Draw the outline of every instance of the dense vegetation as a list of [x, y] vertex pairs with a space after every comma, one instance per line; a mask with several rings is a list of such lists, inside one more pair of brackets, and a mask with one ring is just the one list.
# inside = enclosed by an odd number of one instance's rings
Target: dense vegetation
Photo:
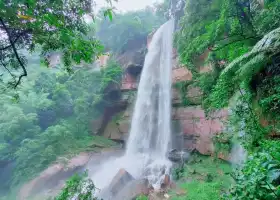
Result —
[[227, 191], [233, 181], [230, 175], [232, 170], [230, 165], [223, 161], [219, 160], [206, 156], [202, 156], [194, 154], [191, 159], [181, 168], [180, 166], [180, 176], [176, 177], [176, 183], [179, 187], [174, 191], [170, 192], [171, 198], [173, 200], [183, 200], [187, 199], [194, 200], [206, 200], [210, 199], [217, 200], [219, 199], [221, 194]]
[[6, 182], [2, 182], [2, 184], [14, 185], [31, 178], [41, 171], [60, 156], [70, 156], [80, 151], [90, 149], [94, 150], [95, 144], [105, 147], [113, 143], [94, 135], [93, 130], [97, 127], [92, 127], [92, 121], [99, 118], [106, 107], [118, 99], [118, 96], [112, 95], [108, 89], [111, 84], [115, 84], [120, 82], [122, 70], [114, 61], [111, 61], [106, 68], [100, 71], [95, 71], [91, 68], [86, 68], [76, 69], [72, 75], [58, 71], [40, 70], [36, 69], [37, 65], [29, 66], [30, 71], [34, 70], [34, 74], [31, 73], [33, 79], [26, 82], [22, 83], [19, 93], [20, 98], [16, 99], [8, 93], [1, 95], [0, 102], [1, 100], [0, 108], [1, 112], [0, 119], [1, 123], [0, 154], [0, 161], [15, 166], [12, 171], [12, 176]]
[[[10, 75], [8, 86], [17, 87], [20, 83], [22, 78], [28, 74], [27, 63], [26, 57], [20, 50], [24, 49], [33, 52], [38, 48], [42, 56], [42, 60], [48, 65], [48, 55], [54, 51], [59, 51], [62, 53], [64, 66], [68, 71], [71, 71], [71, 63], [80, 63], [84, 61], [88, 63], [92, 62], [102, 53], [103, 47], [96, 38], [88, 34], [92, 30], [85, 20], [86, 15], [93, 20], [94, 14], [92, 9], [93, 1], [89, 0], [82, 1], [78, 0], [55, 1], [49, 0], [16, 0], [18, 1], [9, 0], [0, 2], [0, 29], [1, 33], [0, 46], [0, 51], [1, 55], [0, 60], [1, 71]], [[104, 13], [107, 17], [112, 15], [112, 9], [108, 8]], [[111, 5], [111, 0], [106, 1]]]
[[168, 8], [162, 6], [165, 4], [156, 4], [156, 5], [148, 7], [142, 10], [132, 12], [120, 13], [115, 14], [112, 22], [107, 18], [102, 17], [98, 24], [97, 36], [102, 42], [107, 50], [116, 53], [122, 53], [128, 49], [138, 48], [137, 43], [145, 44], [147, 39], [148, 34], [155, 30], [162, 24], [165, 22], [164, 13]]
[[[9, 188], [14, 193], [12, 199], [16, 196], [14, 188], [19, 185], [33, 178], [55, 161], [64, 160], [82, 151], [94, 151], [99, 148], [110, 146], [114, 143], [96, 135], [97, 127], [93, 127], [93, 122], [101, 117], [105, 109], [119, 100], [120, 94], [118, 90], [122, 76], [122, 69], [112, 56], [108, 63], [100, 70], [92, 63], [104, 52], [104, 48], [114, 54], [119, 54], [134, 48], [133, 40], [145, 44], [149, 33], [163, 23], [167, 3], [154, 5], [143, 10], [121, 14], [113, 13], [111, 1], [107, 1], [110, 5], [97, 16], [93, 16], [92, 1], [71, 0], [67, 1], [0, 1], [0, 30], [5, 36], [0, 38], [0, 89], [2, 93], [0, 97], [0, 125], [1, 129], [0, 140], [0, 164], [2, 172], [1, 177], [1, 194], [9, 192]], [[68, 199], [79, 193], [81, 199], [93, 199], [91, 191], [94, 187], [92, 181], [77, 175], [68, 181], [66, 186], [57, 199]], [[61, 55], [62, 62], [55, 66], [50, 66], [50, 59], [53, 54]], [[85, 184], [89, 192], [81, 193]], [[10, 198], [6, 196], [2, 199]]]
[[92, 180], [87, 178], [87, 173], [82, 174], [84, 175], [79, 175], [77, 174], [70, 178], [67, 182], [65, 187], [62, 191], [55, 199], [56, 200], [65, 200], [74, 198], [78, 198], [80, 200], [97, 200], [96, 196], [95, 198], [94, 195], [95, 189], [96, 189], [94, 184]]
[[280, 77], [279, 53], [280, 37], [279, 31], [280, 21], [280, 0], [259, 1], [239, 0], [196, 0], [187, 2], [185, 9], [185, 14], [180, 21], [181, 29], [176, 35], [176, 41], [181, 62], [191, 70], [194, 76], [192, 83], [183, 83], [180, 87], [186, 87], [190, 84], [199, 86], [203, 92], [203, 107], [208, 110], [230, 107], [231, 111], [229, 129], [221, 137], [228, 139], [219, 144], [220, 138], [215, 138], [217, 147], [225, 147], [229, 152], [233, 143], [229, 140], [239, 141], [246, 149], [250, 155], [244, 166], [239, 168], [234, 175], [235, 183], [229, 193], [224, 195], [224, 199], [280, 199], [280, 193], [280, 171], [279, 145], [280, 125], [279, 121], [280, 97], [279, 83]]

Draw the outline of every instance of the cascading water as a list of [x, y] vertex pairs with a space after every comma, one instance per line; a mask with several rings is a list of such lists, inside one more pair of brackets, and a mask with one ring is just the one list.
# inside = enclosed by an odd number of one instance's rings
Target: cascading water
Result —
[[174, 26], [174, 20], [171, 19], [160, 27], [155, 33], [149, 46], [139, 84], [137, 97], [132, 120], [130, 135], [128, 140], [126, 152], [122, 157], [115, 159], [108, 160], [103, 166], [100, 166], [101, 170], [94, 174], [92, 178], [99, 189], [103, 189], [107, 186], [118, 171], [122, 168], [129, 172], [135, 179], [147, 178], [149, 182], [155, 189], [159, 189], [165, 174], [168, 174], [172, 163], [166, 158], [171, 140], [171, 124], [170, 120], [171, 116], [171, 81], [172, 59], [172, 45]]

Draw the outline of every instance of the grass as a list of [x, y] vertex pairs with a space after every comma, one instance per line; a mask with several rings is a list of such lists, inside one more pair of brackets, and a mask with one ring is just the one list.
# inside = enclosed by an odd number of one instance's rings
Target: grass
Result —
[[171, 200], [219, 200], [221, 195], [227, 191], [233, 181], [229, 174], [232, 170], [230, 164], [220, 160], [215, 160], [214, 158], [210, 157], [194, 155], [191, 162], [185, 165], [183, 174], [181, 179], [176, 182], [177, 188], [170, 192]]

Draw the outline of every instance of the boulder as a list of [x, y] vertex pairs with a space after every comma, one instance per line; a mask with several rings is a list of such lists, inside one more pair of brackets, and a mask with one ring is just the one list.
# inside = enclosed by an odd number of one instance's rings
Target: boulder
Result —
[[164, 177], [161, 187], [163, 189], [168, 189], [166, 188], [170, 187], [171, 183], [170, 176], [167, 174], [165, 174]]
[[168, 154], [168, 159], [173, 162], [184, 162], [188, 159], [189, 155], [189, 153], [184, 151], [180, 151], [176, 149], [171, 150]]
[[113, 179], [109, 185], [107, 189], [111, 195], [111, 196], [115, 196], [130, 182], [134, 180], [134, 178], [124, 169], [120, 169], [116, 175], [115, 175]]
[[114, 200], [131, 200], [136, 198], [141, 195], [148, 195], [149, 193], [148, 183], [147, 180], [134, 180], [130, 182], [115, 196], [114, 195]]
[[130, 122], [131, 124], [130, 120], [126, 119], [122, 120], [121, 119], [118, 123], [119, 127], [119, 131], [124, 135], [127, 136], [129, 134], [130, 128]]
[[170, 199], [170, 196], [166, 193], [163, 191], [159, 191], [161, 192], [154, 192], [150, 193], [148, 198], [150, 199], [148, 200], [166, 200]]

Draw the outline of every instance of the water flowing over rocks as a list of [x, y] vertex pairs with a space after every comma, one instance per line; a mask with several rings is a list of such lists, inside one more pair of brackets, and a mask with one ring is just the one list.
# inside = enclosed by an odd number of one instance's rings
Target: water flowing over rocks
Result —
[[[221, 114], [211, 114], [210, 116], [206, 116], [205, 112], [201, 106], [182, 106], [182, 94], [186, 97], [191, 104], [196, 105], [201, 104], [202, 96], [203, 95], [199, 87], [189, 85], [185, 93], [184, 94], [175, 87], [172, 88], [172, 105], [174, 106], [172, 109], [172, 122], [176, 124], [177, 127], [172, 129], [172, 138], [177, 137], [180, 142], [180, 147], [175, 145], [174, 148], [179, 148], [191, 151], [196, 150], [203, 154], [209, 155], [214, 153], [214, 146], [212, 140], [213, 136], [220, 133], [224, 130], [224, 121], [227, 119], [228, 113], [226, 108], [220, 111], [215, 112]], [[121, 98], [126, 99], [128, 106], [118, 113], [119, 118], [117, 121], [111, 120], [106, 126], [103, 133], [104, 136], [110, 138], [119, 139], [128, 138], [133, 110], [133, 103], [136, 98], [136, 89], [139, 88], [137, 79], [131, 79], [130, 75], [125, 71], [122, 86], [123, 90]], [[176, 49], [172, 49], [172, 84], [184, 82], [192, 80], [192, 74], [188, 67], [180, 64], [179, 63], [178, 57]], [[207, 50], [197, 59], [197, 64], [200, 68], [201, 73], [205, 73], [212, 69], [211, 66], [203, 64], [209, 53]], [[123, 64], [124, 68], [130, 67], [131, 60], [135, 59], [132, 55], [125, 59], [123, 55]], [[151, 41], [156, 32], [152, 32], [148, 37], [147, 44], [148, 50], [150, 47]], [[141, 63], [139, 59], [135, 63]], [[141, 52], [140, 49], [135, 52]], [[139, 58], [138, 55], [134, 57]], [[125, 80], [129, 79], [128, 82]]]
[[[155, 189], [159, 189], [166, 179], [166, 175], [170, 174], [171, 163], [167, 157], [167, 153], [170, 148], [171, 140], [171, 89], [172, 79], [171, 75], [172, 69], [172, 47], [174, 20], [170, 20], [159, 28], [154, 35], [148, 50], [145, 60], [140, 80], [138, 87], [138, 91], [132, 119], [130, 132], [126, 147], [126, 153], [122, 157], [110, 160], [103, 165], [100, 170], [95, 173], [92, 177], [97, 187], [101, 189], [100, 194], [106, 197], [109, 194], [104, 194], [108, 185], [119, 188], [114, 185], [121, 185], [125, 182], [131, 181], [131, 177], [127, 174], [131, 174], [135, 180], [141, 180], [146, 179], [151, 186]], [[109, 196], [110, 200], [112, 196], [116, 196], [114, 189]], [[117, 181], [110, 182], [112, 179]], [[122, 182], [122, 178], [126, 180]], [[125, 177], [130, 177], [127, 180]]]

